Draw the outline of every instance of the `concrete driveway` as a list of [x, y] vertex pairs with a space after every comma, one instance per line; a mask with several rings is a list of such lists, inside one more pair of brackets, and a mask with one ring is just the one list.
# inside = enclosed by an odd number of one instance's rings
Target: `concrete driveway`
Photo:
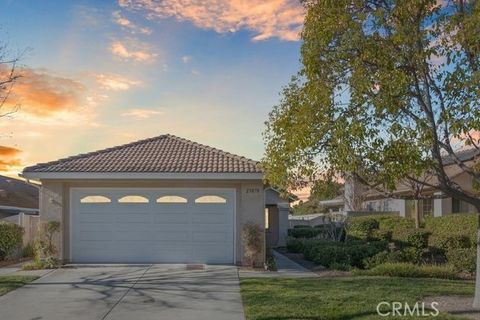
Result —
[[205, 270], [186, 270], [185, 265], [145, 265], [147, 266], [101, 267], [83, 267], [57, 270], [25, 286], [0, 297], [0, 313], [2, 319], [28, 320], [81, 319], [149, 320], [154, 319], [182, 319], [235, 320], [244, 319], [243, 307], [240, 293], [237, 269], [232, 266], [207, 266]]

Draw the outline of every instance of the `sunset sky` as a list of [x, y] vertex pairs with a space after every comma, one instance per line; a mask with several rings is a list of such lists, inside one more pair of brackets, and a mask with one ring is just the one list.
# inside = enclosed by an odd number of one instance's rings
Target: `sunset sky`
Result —
[[7, 108], [20, 104], [20, 110], [9, 117], [0, 118], [0, 174], [16, 175], [24, 166], [125, 143], [166, 133], [173, 134], [259, 160], [263, 153], [262, 133], [268, 112], [279, 100], [279, 92], [299, 67], [299, 45], [298, 37], [303, 18], [303, 10], [296, 0], [201, 0], [164, 0], [72, 1], [0, 0], [2, 4], [0, 15], [0, 37], [13, 53], [25, 50], [21, 63], [22, 79], [15, 87]]

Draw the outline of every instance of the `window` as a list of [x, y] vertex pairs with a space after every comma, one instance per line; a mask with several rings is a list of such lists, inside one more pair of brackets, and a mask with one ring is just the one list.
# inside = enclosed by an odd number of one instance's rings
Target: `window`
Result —
[[187, 199], [179, 196], [162, 196], [155, 201], [158, 203], [171, 203], [175, 204], [182, 203], [187, 203]]
[[452, 213], [468, 213], [469, 211], [469, 204], [461, 200], [453, 198], [452, 201]]
[[423, 217], [430, 216], [434, 215], [433, 214], [433, 199], [424, 199], [420, 202], [422, 202], [422, 211]]
[[91, 196], [86, 196], [81, 199], [80, 202], [83, 203], [111, 203], [111, 200], [108, 198], [104, 196], [98, 195], [89, 195]]
[[148, 199], [142, 196], [134, 195], [128, 195], [123, 197], [118, 200], [119, 203], [148, 203], [149, 201]]
[[203, 203], [218, 204], [222, 204], [226, 203], [226, 199], [218, 196], [212, 195], [208, 195], [206, 196], [202, 196], [196, 199], [195, 202], [196, 203]]

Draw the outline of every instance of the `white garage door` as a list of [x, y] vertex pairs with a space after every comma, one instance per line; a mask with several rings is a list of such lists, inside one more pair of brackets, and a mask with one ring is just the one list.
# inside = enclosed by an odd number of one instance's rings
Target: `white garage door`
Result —
[[71, 261], [77, 263], [222, 263], [234, 264], [234, 220], [235, 194], [233, 189], [134, 189], [112, 188], [72, 188], [71, 193]]

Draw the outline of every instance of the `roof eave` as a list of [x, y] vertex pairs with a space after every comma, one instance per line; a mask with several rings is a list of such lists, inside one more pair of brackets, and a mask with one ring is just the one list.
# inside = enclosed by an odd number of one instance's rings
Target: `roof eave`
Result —
[[259, 180], [263, 179], [263, 173], [180, 173], [171, 172], [159, 173], [154, 173], [144, 172], [140, 173], [132, 172], [30, 172], [26, 171], [19, 175], [27, 179], [40, 180], [109, 180], [153, 180], [157, 179], [180, 180], [194, 179], [217, 180]]

